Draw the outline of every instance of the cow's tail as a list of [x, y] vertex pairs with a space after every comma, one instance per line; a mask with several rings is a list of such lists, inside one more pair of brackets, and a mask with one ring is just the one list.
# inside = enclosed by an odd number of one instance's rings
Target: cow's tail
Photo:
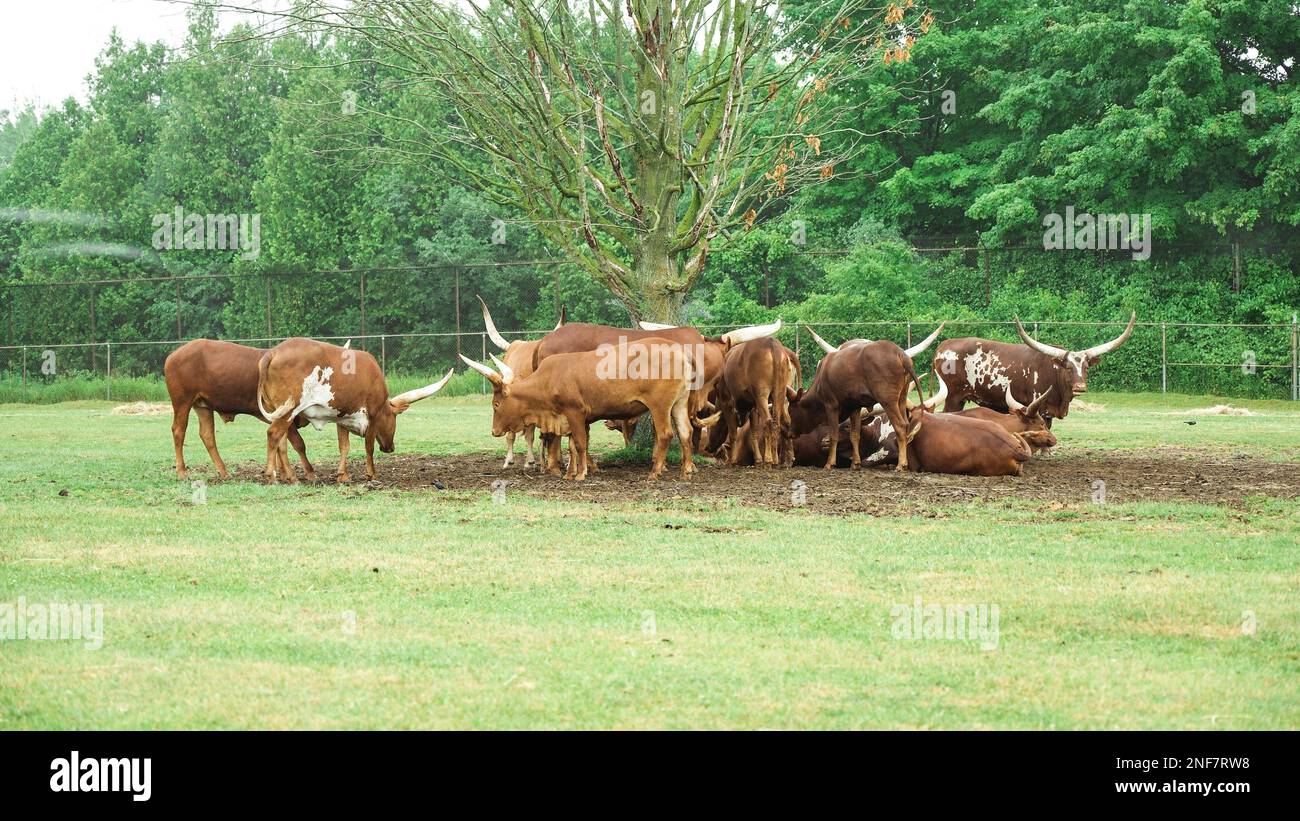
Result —
[[280, 407], [273, 411], [269, 410], [264, 403], [263, 396], [264, 389], [267, 383], [267, 376], [270, 364], [275, 352], [270, 350], [258, 362], [259, 375], [257, 391], [257, 399], [260, 412], [267, 421], [273, 423], [288, 413], [292, 406], [293, 399], [289, 398]]

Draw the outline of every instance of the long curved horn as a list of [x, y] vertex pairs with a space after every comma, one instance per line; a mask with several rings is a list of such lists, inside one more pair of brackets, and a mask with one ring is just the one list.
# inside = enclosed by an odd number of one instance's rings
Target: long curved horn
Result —
[[1120, 336], [1106, 343], [1086, 349], [1082, 353], [1090, 359], [1094, 359], [1113, 351], [1126, 342], [1134, 329], [1136, 316], [1136, 312], [1134, 311], [1127, 326]]
[[671, 329], [678, 327], [674, 325], [642, 321], [638, 323], [641, 329], [649, 331], [655, 331]]
[[514, 380], [515, 376], [513, 369], [493, 354], [488, 354], [499, 370], [502, 376], [504, 384], [509, 384]]
[[930, 397], [924, 400], [923, 405], [926, 409], [933, 411], [933, 409], [946, 399], [948, 392], [948, 388], [947, 384], [935, 370], [934, 374], [938, 383], [938, 387], [935, 393]]
[[905, 352], [909, 359], [914, 358], [934, 343], [946, 323], [942, 323], [925, 339], [916, 345], [906, 349]]
[[1023, 413], [1027, 416], [1032, 416], [1036, 414], [1041, 404], [1047, 396], [1051, 393], [1055, 386], [1048, 387], [1043, 393], [1035, 398], [1029, 405], [1025, 407]]
[[723, 340], [735, 345], [761, 338], [769, 337], [779, 332], [782, 326], [782, 322], [779, 318], [775, 322], [767, 325], [749, 326], [730, 331], [722, 336]]
[[562, 306], [560, 310], [560, 315], [554, 330], [557, 330], [565, 324], [567, 315], [567, 306]]
[[481, 374], [495, 384], [502, 383], [502, 376], [491, 368], [467, 357], [460, 355], [465, 364]]
[[509, 349], [509, 342], [500, 335], [493, 321], [487, 306], [481, 296], [477, 295], [475, 296], [481, 303], [484, 322], [487, 334], [493, 343], [503, 350]]
[[1008, 381], [1005, 390], [1005, 402], [1009, 412], [1020, 412], [1025, 411], [1026, 407], [1013, 398], [1010, 381]]
[[350, 349], [351, 339], [348, 339], [342, 347], [345, 349]]
[[827, 353], [833, 353], [837, 351], [837, 348], [833, 347], [808, 326], [804, 325], [805, 329], [811, 334], [816, 343]]
[[1054, 357], [1063, 357], [1069, 352], [1065, 349], [1048, 345], [1037, 341], [1030, 337], [1024, 329], [1017, 315], [1014, 320], [1018, 333], [1024, 343], [1035, 350], [1046, 355]]
[[429, 397], [435, 394], [445, 386], [455, 372], [452, 367], [442, 379], [437, 382], [427, 386], [402, 393], [395, 397], [390, 398], [390, 403], [396, 406], [408, 406], [413, 403]]

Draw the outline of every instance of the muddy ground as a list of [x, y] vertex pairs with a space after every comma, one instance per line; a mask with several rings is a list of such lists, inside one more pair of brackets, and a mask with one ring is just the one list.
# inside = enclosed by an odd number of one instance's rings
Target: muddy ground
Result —
[[[393, 488], [434, 492], [476, 490], [488, 492], [496, 479], [506, 480], [508, 493], [522, 492], [557, 501], [612, 502], [642, 502], [730, 500], [777, 510], [793, 508], [792, 482], [805, 482], [805, 509], [831, 515], [857, 513], [877, 515], [933, 510], [951, 502], [1017, 500], [1036, 500], [1051, 506], [1091, 503], [1096, 479], [1104, 482], [1107, 503], [1178, 501], [1239, 508], [1248, 496], [1300, 498], [1300, 465], [1267, 461], [1253, 457], [1199, 454], [1173, 448], [1147, 450], [1131, 454], [1084, 450], [1032, 459], [1022, 477], [974, 477], [919, 473], [895, 473], [892, 468], [849, 470], [732, 468], [698, 457], [696, 478], [688, 482], [680, 480], [677, 466], [671, 465], [661, 481], [648, 482], [648, 465], [606, 464], [583, 482], [568, 481], [522, 469], [522, 454], [511, 468], [503, 469], [500, 454], [477, 454], [449, 457], [408, 454], [378, 460], [379, 481], [364, 483], [364, 462], [354, 459], [350, 466], [355, 485], [375, 490]], [[259, 480], [260, 467], [249, 462], [235, 471], [240, 480]], [[315, 465], [326, 484], [332, 483], [335, 464], [325, 459]]]

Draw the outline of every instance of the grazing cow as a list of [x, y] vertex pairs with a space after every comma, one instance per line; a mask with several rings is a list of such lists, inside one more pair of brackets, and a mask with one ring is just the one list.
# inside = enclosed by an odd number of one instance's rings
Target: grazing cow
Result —
[[736, 465], [740, 449], [733, 445], [741, 433], [740, 419], [748, 417], [745, 435], [755, 464], [766, 467], [791, 465], [794, 461], [790, 446], [791, 432], [787, 393], [792, 383], [791, 362], [788, 349], [774, 338], [767, 337], [733, 347], [725, 356], [722, 378], [717, 386], [722, 417], [730, 434], [730, 462]]
[[1009, 411], [1006, 401], [1007, 391], [1021, 404], [1028, 404], [1050, 388], [1054, 388], [1054, 397], [1039, 406], [1039, 413], [1048, 423], [1055, 418], [1064, 418], [1074, 397], [1085, 392], [1088, 368], [1102, 356], [1120, 347], [1131, 335], [1137, 318], [1134, 311], [1125, 330], [1113, 340], [1081, 351], [1071, 351], [1037, 342], [1026, 333], [1017, 316], [1015, 322], [1024, 346], [972, 337], [948, 340], [940, 345], [932, 365], [947, 385], [949, 393], [944, 411], [959, 411], [967, 401], [999, 411]]
[[[376, 476], [373, 456], [376, 440], [384, 453], [393, 453], [396, 418], [415, 402], [433, 395], [443, 387], [454, 373], [454, 368], [436, 383], [390, 398], [382, 370], [372, 355], [305, 338], [292, 338], [266, 352], [260, 359], [257, 399], [261, 412], [272, 423], [268, 433], [268, 457], [266, 476], [271, 483], [277, 480], [277, 471], [273, 456], [287, 432], [300, 417], [320, 430], [328, 422], [338, 426], [340, 453], [338, 481], [349, 482], [347, 469], [348, 431], [365, 438], [366, 474], [372, 481]], [[290, 472], [287, 477], [290, 482], [296, 481]]]
[[[959, 416], [981, 419], [997, 424], [1009, 433], [1019, 433], [1038, 431], [1047, 435], [1036, 438], [1036, 442], [1046, 442], [1046, 444], [1031, 444], [1035, 452], [1050, 453], [1050, 449], [1057, 444], [1057, 439], [1049, 430], [1047, 420], [1038, 414], [1038, 409], [1049, 394], [1055, 389], [1053, 385], [1027, 406], [1016, 402], [1009, 385], [1006, 390], [1005, 401], [1011, 412], [1001, 413], [990, 408], [975, 407], [955, 412]], [[938, 396], [942, 402], [946, 397], [946, 384], [941, 381]]]
[[[178, 479], [185, 480], [188, 476], [183, 453], [183, 448], [191, 407], [198, 415], [200, 427], [199, 433], [220, 478], [225, 479], [230, 476], [217, 450], [214, 432], [214, 412], [227, 423], [242, 413], [267, 422], [259, 410], [257, 400], [258, 362], [265, 350], [217, 340], [197, 339], [186, 343], [171, 353], [165, 361], [163, 371], [174, 414], [172, 429]], [[297, 453], [308, 481], [314, 480], [315, 472], [306, 455], [305, 444], [297, 430], [291, 427], [286, 436]], [[279, 467], [287, 474], [291, 473], [286, 459]]]
[[[462, 356], [466, 363], [493, 382], [493, 436], [502, 436], [508, 431], [535, 424], [544, 434], [569, 435], [571, 459], [566, 479], [585, 480], [588, 469], [589, 425], [596, 420], [628, 420], [648, 412], [654, 425], [656, 437], [650, 479], [657, 479], [664, 470], [668, 446], [675, 430], [682, 444], [682, 479], [688, 479], [694, 471], [691, 455], [691, 429], [688, 413], [689, 392], [695, 379], [693, 359], [678, 342], [649, 336], [627, 346], [611, 346], [598, 350], [547, 355], [529, 377], [518, 379], [510, 367], [493, 355], [498, 371]], [[629, 364], [639, 359], [648, 369], [637, 371]]]
[[[515, 372], [518, 378], [526, 377], [532, 372], [534, 365], [534, 355], [541, 340], [521, 340], [507, 341], [498, 331], [493, 321], [488, 308], [481, 296], [477, 296], [481, 305], [486, 332], [489, 339], [504, 352], [502, 358]], [[524, 468], [532, 467], [534, 461], [534, 447], [535, 427], [529, 427], [523, 432], [526, 440], [526, 455]], [[506, 434], [507, 455], [503, 467], [510, 467], [513, 463], [515, 456], [514, 446], [516, 433], [512, 431]], [[559, 329], [564, 323], [564, 315], [562, 310], [560, 319], [555, 328]], [[544, 462], [545, 452], [539, 446], [538, 450]]]
[[[808, 327], [809, 333], [827, 354], [818, 365], [811, 388], [799, 395], [791, 410], [794, 435], [810, 432], [820, 424], [836, 430], [846, 417], [850, 420], [851, 465], [855, 469], [860, 466], [861, 410], [880, 402], [893, 428], [908, 432], [907, 394], [914, 384], [919, 396], [924, 399], [911, 359], [930, 345], [944, 326], [940, 325], [925, 341], [905, 351], [890, 341], [853, 340], [834, 348]], [[829, 469], [836, 465], [838, 449], [838, 436], [831, 440], [824, 468]], [[904, 435], [901, 441], [898, 470], [907, 468], [907, 445], [910, 435]]]

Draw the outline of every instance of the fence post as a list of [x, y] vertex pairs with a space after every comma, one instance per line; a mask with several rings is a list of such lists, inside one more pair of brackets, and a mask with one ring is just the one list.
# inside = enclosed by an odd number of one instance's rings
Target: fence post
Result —
[[1300, 357], [1298, 357], [1298, 337], [1297, 314], [1293, 313], [1291, 338], [1292, 362], [1292, 401], [1300, 401]]
[[22, 391], [24, 404], [28, 401], [27, 387], [27, 346], [22, 346]]
[[386, 360], [386, 335], [381, 335], [381, 369], [385, 374], [387, 373]]
[[1166, 334], [1166, 323], [1161, 322], [1161, 370], [1162, 374], [1161, 381], [1162, 388], [1161, 389], [1162, 395], [1166, 393], [1167, 389], [1167, 357]]
[[107, 377], [106, 382], [107, 399], [111, 400], [112, 361], [111, 356], [111, 342], [106, 342], [106, 373]]
[[912, 324], [909, 320], [906, 326], [906, 343], [907, 343], [905, 347], [910, 348], [912, 345]]
[[[486, 348], [486, 332], [481, 332], [481, 356], [480, 361], [486, 361], [487, 357]], [[486, 393], [486, 378], [481, 375], [481, 393]], [[459, 354], [459, 343], [460, 337], [458, 332], [457, 340], [458, 356]]]
[[364, 350], [366, 349], [366, 291], [365, 287], [366, 281], [365, 271], [361, 271], [359, 278], [360, 316], [361, 343], [360, 347]]

